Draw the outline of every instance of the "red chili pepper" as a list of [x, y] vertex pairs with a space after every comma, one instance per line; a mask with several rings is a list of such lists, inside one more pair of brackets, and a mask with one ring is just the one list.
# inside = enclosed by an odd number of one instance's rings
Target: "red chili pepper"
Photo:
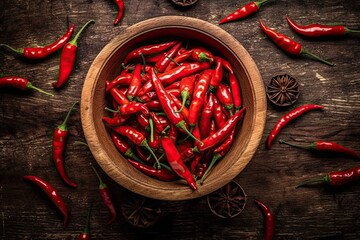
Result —
[[308, 104], [307, 104], [296, 108], [290, 111], [283, 116], [279, 119], [270, 133], [268, 138], [267, 141], [267, 148], [270, 149], [271, 147], [272, 143], [282, 128], [287, 125], [290, 121], [296, 118], [309, 111], [319, 109], [323, 109], [324, 107], [320, 105]]
[[7, 48], [18, 54], [19, 54], [28, 59], [33, 59], [31, 60], [37, 59], [41, 59], [45, 58], [61, 49], [69, 40], [74, 30], [74, 24], [71, 24], [69, 28], [65, 34], [60, 38], [51, 44], [46, 46], [38, 47], [29, 47], [22, 49], [15, 49], [8, 45], [4, 44], [0, 44], [0, 48], [2, 46]]
[[131, 148], [127, 142], [122, 138], [118, 136], [115, 132], [111, 132], [111, 134], [112, 140], [115, 146], [119, 151], [119, 152], [125, 156], [133, 159], [140, 162], [142, 161], [137, 157], [136, 156]]
[[217, 98], [225, 108], [230, 114], [231, 116], [233, 113], [233, 107], [234, 107], [232, 95], [228, 87], [225, 85], [221, 83], [220, 83], [217, 88], [215, 92]]
[[182, 78], [180, 82], [180, 93], [182, 100], [182, 105], [178, 112], [181, 112], [185, 106], [185, 104], [189, 97], [191, 97], [193, 93], [195, 83], [197, 79], [198, 75], [197, 74]]
[[221, 82], [223, 78], [223, 62], [221, 58], [216, 56], [214, 59], [215, 59], [215, 67], [214, 72], [212, 75], [210, 83], [209, 90], [212, 91], [218, 87]]
[[149, 163], [151, 163], [149, 162], [154, 163], [153, 158], [152, 160], [152, 156], [151, 154], [144, 151], [142, 147], [136, 145], [135, 147], [137, 154], [143, 162]]
[[201, 137], [204, 138], [208, 137], [210, 132], [211, 119], [213, 115], [214, 107], [214, 95], [211, 93], [210, 93], [201, 114], [200, 122], [199, 126], [201, 134]]
[[278, 46], [283, 50], [288, 53], [296, 56], [305, 55], [309, 56], [312, 58], [331, 66], [335, 65], [319, 57], [308, 51], [299, 43], [285, 35], [278, 33], [270, 28], [264, 25], [262, 21], [260, 21], [260, 25], [265, 34]]
[[268, 207], [263, 203], [259, 200], [255, 199], [254, 202], [258, 205], [265, 217], [265, 222], [266, 222], [264, 238], [262, 239], [267, 240], [272, 240], [274, 236], [275, 228], [275, 222], [273, 214], [270, 209], [269, 207]]
[[208, 62], [212, 63], [214, 60], [214, 56], [211, 52], [206, 49], [202, 47], [196, 47], [192, 49], [191, 55], [191, 59], [198, 62]]
[[123, 16], [125, 7], [124, 5], [124, 1], [122, 0], [114, 0], [118, 8], [118, 12], [114, 22], [114, 25], [117, 25], [121, 20]]
[[149, 176], [153, 177], [160, 180], [170, 182], [168, 181], [173, 181], [177, 179], [178, 179], [178, 175], [171, 171], [170, 171], [166, 168], [156, 169], [151, 166], [150, 166], [128, 159], [128, 162], [137, 169], [142, 172]]
[[128, 115], [141, 112], [142, 113], [146, 116], [150, 115], [149, 114], [149, 110], [147, 106], [145, 104], [136, 102], [130, 102], [126, 104], [120, 106], [119, 109], [121, 115]]
[[215, 122], [218, 128], [220, 128], [226, 123], [227, 119], [226, 115], [223, 112], [222, 107], [218, 99], [214, 96], [213, 100], [214, 102], [214, 106], [213, 113]]
[[169, 50], [159, 61], [155, 63], [155, 67], [158, 73], [162, 73], [164, 72], [166, 68], [172, 60], [177, 53], [177, 52], [181, 46], [183, 42], [184, 41], [180, 41]]
[[112, 80], [106, 87], [106, 91], [107, 93], [110, 89], [115, 88], [121, 85], [130, 85], [131, 81], [133, 77], [133, 74], [126, 72], [122, 72], [122, 73]]
[[189, 109], [190, 114], [189, 117], [189, 126], [194, 127], [197, 123], [199, 119], [201, 108], [203, 107], [206, 94], [207, 90], [208, 90], [211, 78], [213, 71], [211, 70], [205, 70], [201, 75], [195, 85], [192, 97], [192, 100]]
[[94, 20], [90, 20], [80, 29], [73, 39], [66, 44], [63, 48], [60, 58], [59, 74], [57, 82], [53, 83], [54, 89], [58, 89], [65, 85], [67, 82], [74, 67], [76, 56], [77, 44], [77, 40], [82, 32], [90, 23], [94, 22]]
[[235, 111], [238, 111], [242, 106], [242, 102], [241, 91], [240, 87], [239, 82], [235, 74], [234, 73], [230, 73], [229, 76], [229, 82], [231, 90], [231, 92], [235, 109]]
[[129, 86], [128, 85], [128, 90], [126, 95], [129, 100], [132, 101], [135, 96], [136, 98], [136, 96], [140, 89], [142, 84], [141, 81], [141, 64], [136, 64], [132, 79]]
[[317, 184], [327, 184], [330, 186], [336, 187], [340, 187], [348, 184], [356, 182], [360, 180], [360, 166], [357, 166], [352, 168], [340, 171], [333, 171], [329, 173], [326, 174], [320, 178], [316, 178], [307, 180], [297, 186], [296, 188], [312, 185]]
[[161, 139], [161, 143], [167, 157], [167, 159], [170, 165], [174, 172], [180, 176], [182, 178], [186, 180], [189, 185], [193, 190], [197, 189], [195, 180], [194, 179], [190, 171], [185, 164], [182, 159], [180, 154], [177, 149], [173, 140], [167, 137], [164, 137]]
[[156, 54], [161, 52], [173, 46], [178, 42], [176, 41], [168, 41], [168, 42], [152, 44], [144, 46], [142, 46], [133, 50], [129, 53], [126, 56], [123, 62], [124, 65], [126, 65], [128, 61], [141, 57], [141, 55], [146, 56], [152, 54]]
[[349, 33], [359, 33], [360, 31], [358, 30], [353, 30], [346, 27], [342, 25], [332, 25], [312, 24], [304, 26], [299, 25], [293, 21], [288, 17], [286, 17], [286, 19], [291, 28], [297, 33], [304, 36], [312, 38], [326, 37], [335, 36], [342, 36]]
[[100, 195], [105, 205], [108, 209], [111, 215], [111, 217], [107, 224], [110, 224], [115, 221], [117, 216], [117, 212], [114, 205], [113, 201], [111, 197], [110, 191], [106, 183], [105, 184], [97, 171], [93, 165], [91, 163], [91, 166], [98, 179], [99, 183], [99, 189]]
[[279, 140], [279, 143], [287, 144], [287, 145], [304, 149], [320, 152], [332, 152], [343, 153], [349, 156], [355, 157], [356, 158], [360, 158], [360, 154], [356, 152], [355, 151], [335, 142], [325, 141], [316, 141], [310, 144], [306, 145], [302, 145], [291, 143], [286, 142], [283, 140]]
[[55, 188], [52, 186], [46, 181], [36, 176], [28, 175], [27, 175], [23, 177], [23, 178], [32, 182], [42, 189], [55, 205], [59, 211], [60, 211], [63, 216], [64, 220], [64, 228], [67, 224], [68, 218], [69, 212], [68, 214], [68, 209], [65, 203]]
[[5, 77], [1, 77], [0, 80], [0, 88], [3, 87], [13, 87], [17, 88], [21, 90], [25, 90], [32, 89], [48, 95], [53, 96], [54, 96], [53, 94], [46, 92], [36, 87], [27, 79], [22, 77], [14, 76], [7, 76]]
[[237, 20], [246, 18], [247, 17], [254, 14], [259, 11], [259, 9], [262, 5], [263, 4], [269, 0], [263, 0], [261, 1], [251, 2], [239, 8], [234, 12], [230, 14], [221, 20], [220, 20], [219, 24], [221, 24]]
[[86, 224], [82, 233], [80, 233], [79, 237], [78, 235], [78, 240], [89, 240], [91, 239], [90, 228], [90, 220], [91, 210], [91, 206], [90, 209], [88, 211], [87, 217]]
[[53, 139], [53, 151], [52, 149], [53, 155], [53, 159], [57, 170], [60, 176], [64, 182], [68, 185], [72, 187], [77, 187], [77, 184], [71, 181], [67, 175], [65, 169], [63, 155], [64, 150], [68, 133], [67, 123], [71, 113], [73, 109], [78, 102], [75, 102], [70, 109], [67, 114], [62, 124], [61, 124], [54, 130]]
[[[188, 50], [186, 51], [185, 51], [178, 55], [172, 60], [174, 61], [171, 61], [167, 67], [164, 72], [166, 72], [174, 68], [175, 67], [181, 65], [179, 64], [185, 61], [191, 56], [192, 52], [192, 50]], [[178, 52], [180, 52], [179, 50]]]
[[[154, 150], [158, 150], [161, 146], [160, 140], [161, 138], [161, 132], [160, 132], [152, 127], [153, 130], [152, 130], [148, 139], [148, 143], [150, 147]], [[153, 123], [151, 117], [150, 120], [150, 125], [154, 124]]]

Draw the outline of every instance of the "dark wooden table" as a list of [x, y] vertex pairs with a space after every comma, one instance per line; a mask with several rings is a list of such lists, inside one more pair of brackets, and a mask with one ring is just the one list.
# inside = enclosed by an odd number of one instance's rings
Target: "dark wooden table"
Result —
[[[233, 219], [223, 220], [211, 213], [204, 198], [189, 201], [161, 202], [161, 218], [154, 226], [144, 229], [133, 227], [121, 215], [112, 225], [106, 225], [109, 213], [102, 203], [97, 190], [98, 182], [87, 162], [96, 163], [87, 149], [73, 142], [84, 139], [78, 107], [69, 119], [69, 135], [65, 158], [68, 173], [80, 186], [76, 189], [71, 189], [63, 184], [57, 174], [51, 159], [51, 142], [53, 129], [61, 123], [72, 102], [80, 100], [83, 81], [92, 62], [101, 49], [113, 38], [129, 26], [146, 19], [164, 15], [179, 15], [199, 18], [215, 24], [223, 17], [247, 2], [233, 0], [213, 1], [199, 0], [196, 5], [185, 10], [177, 8], [167, 0], [139, 1], [125, 1], [126, 11], [120, 25], [112, 26], [118, 9], [112, 1], [73, 0], [49, 1], [1, 0], [0, 5], [0, 42], [19, 48], [48, 43], [61, 36], [66, 30], [69, 22], [75, 23], [76, 30], [92, 17], [97, 22], [85, 30], [79, 40], [78, 56], [75, 68], [68, 85], [56, 93], [51, 86], [57, 77], [59, 57], [57, 53], [43, 61], [27, 61], [4, 49], [0, 49], [0, 71], [2, 75], [18, 75], [30, 79], [34, 85], [56, 94], [54, 98], [35, 92], [24, 92], [7, 88], [0, 90], [0, 238], [5, 239], [75, 239], [84, 226], [89, 205], [93, 203], [91, 227], [93, 239], [261, 239], [263, 232], [263, 216], [253, 202], [256, 197], [267, 204], [275, 214], [276, 224], [275, 239], [360, 239], [360, 186], [356, 184], [339, 189], [317, 187], [294, 189], [298, 183], [308, 178], [321, 175], [333, 170], [350, 168], [359, 164], [355, 159], [333, 154], [319, 155], [276, 143], [270, 151], [265, 148], [265, 139], [277, 120], [291, 108], [279, 109], [268, 103], [267, 122], [262, 140], [254, 157], [242, 173], [233, 179], [242, 186], [247, 194], [247, 203], [243, 212]], [[256, 15], [241, 21], [220, 25], [242, 43], [256, 62], [265, 84], [274, 76], [287, 73], [297, 79], [301, 86], [301, 96], [293, 107], [308, 103], [322, 104], [326, 110], [310, 112], [288, 125], [281, 133], [281, 138], [292, 141], [305, 142], [322, 139], [336, 141], [360, 152], [359, 138], [360, 132], [360, 67], [358, 58], [360, 54], [360, 35], [322, 40], [312, 40], [303, 38], [291, 31], [284, 17], [289, 16], [300, 23], [307, 24], [312, 22], [345, 24], [351, 28], [360, 29], [360, 1], [317, 0], [270, 1]], [[299, 41], [309, 50], [335, 63], [334, 68], [306, 58], [294, 58], [284, 53], [271, 42], [259, 28], [259, 19], [279, 31]], [[67, 227], [63, 229], [61, 217], [46, 196], [21, 178], [27, 174], [38, 175], [52, 183], [63, 196], [71, 211], [71, 218]], [[127, 193], [101, 171], [101, 175], [111, 188], [119, 211], [121, 198]]]

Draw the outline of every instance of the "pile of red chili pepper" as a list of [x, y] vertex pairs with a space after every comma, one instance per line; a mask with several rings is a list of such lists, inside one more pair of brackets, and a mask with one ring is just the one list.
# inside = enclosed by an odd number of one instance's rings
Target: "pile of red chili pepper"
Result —
[[109, 115], [102, 118], [104, 122], [109, 128], [114, 144], [122, 155], [138, 170], [154, 178], [165, 181], [173, 181], [179, 179], [184, 179], [192, 189], [196, 189], [196, 178], [202, 183], [217, 161], [223, 157], [231, 148], [236, 132], [236, 127], [244, 115], [245, 109], [242, 105], [240, 85], [231, 65], [228, 61], [205, 47], [181, 39], [143, 45], [134, 49], [126, 55], [121, 65], [122, 69], [118, 76], [107, 83], [106, 93], [109, 98]]

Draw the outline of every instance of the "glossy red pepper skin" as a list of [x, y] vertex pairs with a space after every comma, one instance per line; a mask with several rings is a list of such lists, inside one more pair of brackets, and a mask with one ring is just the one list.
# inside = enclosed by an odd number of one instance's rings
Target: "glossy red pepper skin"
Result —
[[60, 89], [62, 87], [67, 83], [71, 73], [72, 73], [74, 66], [76, 57], [77, 45], [77, 40], [82, 32], [90, 23], [94, 22], [94, 20], [90, 20], [84, 25], [83, 26], [71, 41], [70, 41], [64, 46], [60, 57], [59, 74], [57, 82], [53, 83], [53, 87], [56, 89]]
[[133, 77], [133, 74], [125, 72], [123, 72], [115, 78], [110, 82], [109, 83], [106, 87], [106, 91], [107, 93], [110, 89], [115, 88], [121, 85], [130, 85], [131, 81]]
[[177, 149], [175, 145], [175, 143], [172, 139], [167, 137], [164, 137], [161, 139], [161, 143], [167, 157], [170, 166], [176, 174], [178, 174], [181, 178], [185, 179], [188, 184], [193, 190], [197, 189], [196, 183], [194, 178], [190, 171], [183, 161], [180, 154]]
[[228, 87], [222, 83], [220, 83], [217, 88], [215, 92], [217, 98], [225, 108], [225, 109], [229, 111], [230, 115], [233, 114], [233, 109], [234, 105], [232, 95]]
[[181, 46], [183, 42], [182, 40], [175, 45], [168, 51], [167, 51], [166, 55], [163, 56], [159, 61], [155, 63], [155, 67], [158, 73], [162, 73], [164, 72], [166, 68], [172, 60], [177, 53]]
[[230, 73], [229, 76], [229, 82], [232, 96], [234, 105], [235, 111], [238, 111], [242, 106], [242, 99], [240, 85], [238, 80], [235, 74], [234, 73]]
[[274, 236], [275, 230], [275, 220], [272, 212], [271, 209], [262, 202], [259, 200], [255, 199], [254, 201], [258, 207], [259, 207], [263, 214], [265, 218], [265, 233], [263, 237], [264, 240], [272, 240]]
[[140, 89], [142, 84], [141, 81], [141, 64], [136, 64], [134, 71], [132, 80], [131, 81], [126, 94], [127, 98], [131, 101], [136, 97]]
[[124, 0], [114, 0], [118, 8], [118, 12], [114, 22], [114, 25], [117, 25], [121, 20], [123, 16], [125, 8]]
[[56, 206], [57, 208], [61, 213], [64, 219], [64, 227], [67, 225], [69, 212], [67, 206], [61, 197], [56, 189], [46, 181], [36, 176], [31, 175], [27, 175], [23, 177], [26, 180], [28, 180], [34, 183], [43, 190], [46, 194]]
[[178, 179], [178, 175], [173, 172], [172, 172], [165, 168], [157, 169], [153, 168], [155, 167], [150, 166], [128, 159], [128, 162], [137, 169], [147, 175], [154, 178], [164, 181], [168, 182], [173, 181]]
[[157, 100], [154, 100], [144, 103], [148, 108], [149, 110], [154, 111], [162, 111], [162, 107], [159, 101], [160, 100], [155, 99]]
[[54, 96], [53, 94], [46, 92], [36, 87], [27, 79], [22, 77], [16, 76], [6, 76], [4, 77], [0, 77], [0, 88], [5, 87], [13, 87], [22, 90], [35, 90], [42, 93], [46, 94], [50, 96]]
[[178, 110], [177, 111], [178, 113], [181, 108], [182, 108], [181, 114], [183, 117], [186, 123], [189, 124], [189, 117], [190, 113], [188, 108], [187, 107], [183, 107], [182, 104], [182, 103], [174, 94], [170, 93], [169, 94], [172, 98]]
[[54, 42], [46, 46], [38, 47], [29, 47], [22, 49], [15, 49], [5, 44], [0, 44], [0, 46], [3, 46], [19, 54], [28, 59], [34, 60], [43, 59], [56, 52], [62, 48], [69, 40], [71, 36], [74, 31], [74, 24], [71, 24], [69, 28], [65, 34], [60, 38]]
[[288, 123], [294, 119], [298, 118], [298, 117], [307, 112], [313, 110], [323, 109], [324, 107], [320, 105], [311, 104], [307, 104], [296, 108], [290, 111], [280, 118], [275, 125], [271, 131], [268, 137], [267, 142], [267, 149], [271, 149], [272, 142], [273, 142], [276, 137], [283, 127], [285, 127]]
[[360, 32], [360, 31], [350, 29], [342, 25], [332, 25], [312, 24], [304, 26], [298, 24], [293, 21], [288, 17], [286, 17], [286, 19], [290, 27], [297, 33], [303, 36], [305, 36], [311, 38], [331, 37], [338, 36], [342, 36], [349, 33], [356, 32]]
[[64, 160], [63, 158], [63, 154], [65, 147], [68, 134], [67, 122], [73, 109], [78, 102], [75, 102], [70, 109], [67, 114], [62, 124], [57, 127], [54, 131], [53, 136], [52, 147], [53, 145], [52, 155], [56, 168], [61, 178], [68, 186], [73, 187], [77, 187], [77, 184], [72, 181], [67, 175], [65, 168]]
[[263, 3], [267, 2], [269, 0], [261, 0], [263, 1], [251, 2], [246, 4], [227, 16], [221, 20], [220, 20], [219, 24], [221, 24], [237, 20], [243, 19], [256, 13], [260, 10], [259, 9]]
[[223, 62], [221, 58], [217, 56], [215, 56], [214, 61], [215, 61], [215, 65], [214, 72], [212, 75], [210, 82], [209, 90], [212, 91], [218, 87], [221, 82], [223, 78]]

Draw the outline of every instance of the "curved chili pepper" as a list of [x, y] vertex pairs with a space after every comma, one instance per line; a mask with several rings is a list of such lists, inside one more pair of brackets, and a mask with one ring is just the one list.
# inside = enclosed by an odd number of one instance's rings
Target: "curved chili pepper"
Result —
[[231, 90], [231, 92], [233, 100], [235, 111], [238, 111], [242, 106], [242, 101], [240, 85], [238, 80], [235, 74], [234, 73], [230, 73], [229, 76], [229, 82]]
[[330, 186], [336, 187], [340, 187], [348, 184], [356, 182], [360, 180], [360, 166], [355, 167], [340, 171], [333, 171], [328, 173], [324, 175], [320, 178], [316, 178], [307, 180], [297, 186], [296, 188], [312, 185], [317, 184], [326, 184]]
[[196, 169], [199, 163], [203, 157], [204, 155], [204, 153], [197, 153], [193, 159], [190, 164], [190, 169], [191, 173], [195, 175], [196, 173]]
[[221, 83], [220, 83], [217, 88], [215, 92], [217, 98], [225, 108], [225, 109], [229, 111], [230, 115], [234, 114], [233, 113], [233, 107], [234, 107], [232, 95], [228, 87], [225, 85]]
[[91, 239], [90, 228], [90, 222], [91, 210], [91, 206], [88, 211], [87, 217], [86, 224], [83, 231], [82, 232], [78, 237], [78, 240], [89, 240]]
[[122, 105], [119, 108], [120, 114], [124, 115], [128, 115], [136, 113], [141, 112], [146, 116], [150, 115], [149, 114], [149, 110], [147, 106], [145, 104], [136, 102], [129, 102], [129, 103]]
[[261, 1], [251, 2], [239, 8], [234, 12], [230, 14], [221, 20], [220, 20], [219, 24], [221, 24], [237, 20], [242, 19], [254, 14], [259, 11], [259, 9], [262, 5], [263, 4], [269, 0], [263, 0]]
[[313, 142], [310, 144], [306, 145], [302, 145], [286, 142], [283, 140], [279, 140], [279, 143], [287, 144], [287, 145], [308, 150], [320, 152], [332, 152], [343, 153], [349, 156], [355, 157], [356, 158], [360, 158], [360, 154], [356, 152], [355, 151], [335, 142], [325, 141], [317, 141]]
[[114, 22], [114, 25], [117, 25], [121, 20], [123, 16], [125, 7], [124, 5], [124, 1], [122, 0], [114, 0], [118, 8], [118, 12]]
[[196, 47], [192, 49], [191, 55], [191, 59], [198, 62], [208, 62], [212, 63], [214, 60], [214, 56], [211, 52], [206, 49], [202, 47]]
[[90, 164], [92, 168], [98, 179], [99, 183], [99, 189], [100, 195], [105, 205], [108, 209], [111, 215], [111, 217], [107, 224], [110, 224], [115, 221], [117, 216], [117, 212], [114, 205], [113, 201], [111, 197], [110, 191], [106, 183], [105, 184], [99, 174], [95, 168], [92, 164]]
[[123, 139], [118, 136], [115, 132], [111, 132], [111, 137], [113, 142], [115, 146], [119, 151], [120, 153], [124, 154], [124, 156], [131, 158], [137, 161], [141, 162], [141, 160], [137, 157], [136, 156], [131, 148], [127, 142]]
[[54, 95], [36, 87], [27, 79], [22, 77], [14, 76], [7, 76], [5, 77], [0, 77], [0, 88], [3, 87], [13, 87], [17, 88], [21, 90], [26, 90], [30, 89], [35, 90], [42, 93], [46, 94], [50, 96], [54, 96]]
[[218, 87], [222, 80], [223, 76], [223, 62], [221, 58], [216, 56], [214, 59], [215, 63], [215, 67], [214, 72], [212, 75], [210, 82], [209, 91], [212, 91]]
[[182, 78], [180, 82], [180, 92], [182, 100], [182, 105], [178, 112], [180, 112], [182, 111], [184, 107], [186, 102], [190, 96], [192, 96], [194, 88], [195, 83], [198, 75], [196, 74], [197, 75], [193, 75], [186, 77]]
[[107, 93], [110, 89], [115, 88], [121, 85], [130, 85], [131, 81], [133, 77], [133, 74], [127, 72], [123, 72], [111, 81], [109, 83], [106, 87], [106, 91]]
[[180, 41], [169, 50], [167, 52], [159, 61], [155, 63], [155, 67], [158, 73], [162, 73], [164, 72], [166, 68], [172, 60], [177, 53], [177, 52], [180, 48], [183, 42], [184, 41]]
[[[186, 51], [185, 51], [178, 55], [172, 60], [174, 61], [171, 61], [167, 67], [164, 72], [166, 72], [177, 66], [181, 65], [179, 64], [185, 61], [191, 56], [192, 52], [192, 50], [188, 50]], [[179, 50], [178, 52], [180, 52]]]
[[132, 101], [135, 96], [136, 98], [136, 96], [140, 89], [142, 84], [141, 81], [141, 64], [136, 64], [133, 75], [133, 77], [128, 88], [126, 95], [129, 100]]
[[270, 149], [272, 144], [272, 143], [282, 128], [287, 125], [290, 121], [296, 118], [309, 111], [319, 109], [323, 109], [324, 107], [320, 105], [311, 104], [307, 104], [296, 108], [290, 111], [283, 116], [279, 119], [270, 133], [268, 138], [267, 141], [267, 148]]
[[334, 66], [334, 64], [323, 59], [306, 50], [301, 44], [292, 39], [285, 35], [278, 33], [270, 28], [264, 25], [262, 21], [260, 19], [260, 24], [261, 28], [266, 35], [278, 46], [283, 50], [288, 53], [296, 56], [305, 55], [310, 56], [310, 57], [326, 64], [330, 66]]
[[71, 24], [69, 28], [65, 34], [60, 38], [51, 44], [46, 46], [38, 47], [29, 47], [21, 49], [15, 49], [8, 45], [4, 44], [0, 44], [0, 48], [2, 46], [7, 48], [16, 53], [19, 54], [28, 59], [32, 59], [32, 60], [45, 58], [61, 49], [69, 40], [74, 30], [74, 24]]
[[64, 228], [67, 224], [68, 218], [69, 212], [68, 214], [68, 209], [65, 203], [55, 188], [46, 181], [42, 179], [39, 177], [31, 175], [27, 175], [23, 177], [23, 178], [32, 182], [42, 189], [55, 205], [59, 211], [60, 211], [63, 216], [64, 220]]
[[53, 146], [53, 159], [57, 170], [60, 176], [64, 182], [68, 185], [72, 187], [77, 187], [77, 184], [71, 181], [67, 175], [65, 169], [63, 155], [64, 150], [68, 133], [67, 122], [73, 109], [78, 102], [75, 102], [70, 109], [67, 114], [62, 124], [61, 124], [54, 130], [52, 146]]
[[214, 107], [214, 95], [211, 93], [210, 93], [207, 100], [205, 105], [202, 111], [199, 126], [201, 134], [201, 137], [204, 138], [208, 137], [210, 132], [211, 119], [213, 115]]
[[181, 88], [180, 87], [180, 85], [181, 81], [176, 81], [174, 82], [164, 88], [168, 90], [173, 90]]
[[175, 145], [175, 143], [172, 139], [167, 137], [164, 137], [161, 139], [161, 143], [167, 157], [168, 163], [169, 161], [170, 166], [177, 175], [182, 178], [186, 180], [186, 181], [193, 190], [197, 189], [196, 183], [190, 171], [185, 164], [182, 159], [180, 154], [177, 149]]
[[81, 28], [72, 40], [67, 43], [66, 44], [63, 48], [60, 58], [59, 74], [57, 82], [53, 83], [54, 88], [57, 89], [61, 88], [65, 84], [66, 84], [74, 67], [76, 57], [77, 45], [77, 40], [82, 32], [90, 23], [94, 22], [94, 20], [90, 20]]
[[178, 179], [178, 175], [175, 173], [171, 171], [170, 171], [166, 168], [156, 169], [151, 166], [150, 166], [128, 159], [128, 162], [137, 169], [142, 172], [149, 176], [160, 180], [170, 182], [168, 181], [173, 181], [177, 179]]
[[266, 222], [264, 238], [262, 239], [267, 240], [272, 240], [274, 236], [275, 228], [275, 220], [272, 212], [269, 207], [268, 207], [263, 203], [259, 200], [255, 199], [254, 202], [258, 205], [265, 217], [265, 222]]
[[333, 26], [333, 25], [312, 24], [304, 26], [299, 25], [293, 21], [288, 17], [286, 17], [286, 19], [291, 28], [297, 33], [304, 36], [312, 38], [324, 37], [337, 36], [342, 36], [349, 33], [359, 33], [360, 31], [360, 30], [353, 30], [346, 27], [342, 25], [337, 25]]
[[190, 106], [189, 109], [190, 114], [189, 117], [189, 126], [194, 127], [197, 123], [199, 119], [201, 109], [203, 106], [206, 93], [209, 87], [210, 82], [213, 71], [214, 70], [205, 70], [201, 75], [195, 85]]

